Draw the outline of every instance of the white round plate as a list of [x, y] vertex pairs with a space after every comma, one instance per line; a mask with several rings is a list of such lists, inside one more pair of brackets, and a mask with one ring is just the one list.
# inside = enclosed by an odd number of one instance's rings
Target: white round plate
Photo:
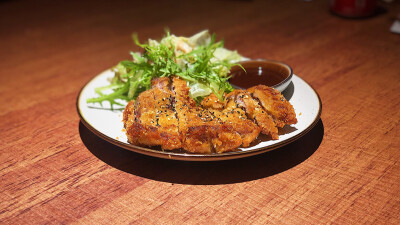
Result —
[[216, 154], [196, 154], [186, 153], [182, 151], [164, 151], [157, 147], [148, 147], [136, 146], [128, 143], [122, 120], [122, 115], [124, 107], [115, 106], [112, 111], [108, 102], [104, 102], [102, 106], [99, 103], [89, 104], [85, 101], [89, 98], [96, 97], [95, 88], [108, 85], [109, 83], [108, 79], [114, 76], [113, 72], [108, 70], [95, 77], [84, 86], [80, 92], [77, 99], [77, 110], [83, 124], [95, 134], [101, 138], [115, 145], [119, 146], [128, 150], [151, 156], [169, 159], [191, 161], [212, 161], [223, 160], [246, 157], [269, 151], [286, 145], [296, 140], [311, 130], [318, 121], [320, 116], [322, 107], [320, 98], [315, 90], [303, 80], [294, 74], [291, 83], [286, 90], [282, 93], [294, 107], [298, 121], [296, 125], [286, 126], [279, 131], [279, 140], [269, 140], [266, 136], [261, 134], [250, 147], [244, 148], [239, 148], [238, 151]]

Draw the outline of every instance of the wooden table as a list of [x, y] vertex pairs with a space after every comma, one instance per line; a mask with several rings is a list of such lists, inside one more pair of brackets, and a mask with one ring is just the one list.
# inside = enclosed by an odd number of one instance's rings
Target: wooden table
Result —
[[[0, 1], [0, 152], [0, 218], [1, 224], [43, 224], [48, 223], [111, 224], [128, 223], [151, 224], [180, 224], [184, 223], [215, 224], [326, 224], [400, 224], [400, 198], [400, 36], [389, 32], [389, 28], [400, 9], [400, 3], [382, 4], [378, 15], [362, 20], [341, 18], [329, 13], [327, 1], [219, 1], [174, 2], [92, 1]], [[217, 34], [217, 38], [225, 40], [225, 46], [251, 58], [267, 58], [283, 61], [291, 65], [295, 73], [313, 86], [322, 98], [323, 109], [320, 121], [310, 132], [300, 139], [280, 149], [256, 156], [242, 159], [216, 162], [185, 162], [160, 159], [142, 155], [119, 148], [97, 137], [80, 122], [75, 105], [78, 93], [84, 84], [96, 75], [125, 59], [129, 59], [129, 51], [138, 49], [131, 40], [131, 33], [137, 32], [141, 40], [162, 38], [166, 26], [176, 35], [188, 36], [206, 28]]]

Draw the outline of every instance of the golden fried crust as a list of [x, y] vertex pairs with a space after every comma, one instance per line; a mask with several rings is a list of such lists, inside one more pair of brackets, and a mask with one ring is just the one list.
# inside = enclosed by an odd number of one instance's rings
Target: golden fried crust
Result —
[[286, 124], [296, 124], [297, 122], [296, 115], [293, 107], [283, 96], [280, 92], [272, 88], [263, 85], [259, 85], [248, 89], [254, 98], [258, 99], [264, 109], [270, 114], [274, 121], [277, 127], [282, 127]]
[[182, 139], [183, 147], [185, 149], [187, 148], [185, 144], [186, 134], [186, 133], [188, 129], [188, 123], [186, 115], [189, 113], [191, 108], [195, 107], [196, 103], [195, 104], [194, 100], [189, 97], [189, 88], [186, 83], [187, 82], [177, 77], [173, 77], [172, 80], [172, 92], [173, 92], [175, 96], [174, 103], [174, 109], [176, 113], [176, 115], [178, 119], [178, 130], [181, 135]]
[[145, 145], [152, 146], [161, 144], [157, 130], [155, 122], [154, 97], [152, 90], [147, 90], [149, 91], [142, 92], [138, 97], [136, 101], [135, 106], [134, 114], [131, 114], [128, 120], [132, 122], [130, 125], [126, 123], [127, 136], [130, 143], [138, 145]]
[[123, 114], [123, 120], [127, 133], [128, 141], [133, 144], [151, 146], [159, 145], [166, 150], [171, 150], [180, 148], [192, 153], [221, 153], [234, 150], [241, 146], [248, 147], [258, 136], [260, 132], [270, 136], [274, 139], [278, 139], [278, 127], [282, 127], [286, 124], [293, 124], [297, 122], [293, 108], [277, 90], [261, 85], [245, 90], [235, 90], [227, 95], [224, 102], [220, 101], [214, 94], [210, 95], [201, 102], [201, 107], [196, 106], [195, 101], [189, 97], [189, 88], [186, 82], [178, 77], [173, 77], [172, 81], [168, 78], [157, 78], [152, 80], [151, 89], [140, 94], [136, 101], [130, 101], [127, 105]]
[[248, 118], [256, 122], [261, 129], [261, 132], [272, 137], [272, 139], [277, 140], [278, 138], [278, 130], [275, 124], [270, 115], [268, 115], [258, 103], [258, 102], [251, 97], [250, 93], [244, 90], [235, 90], [230, 93], [226, 96], [226, 101], [232, 100], [236, 103], [238, 107], [242, 108], [245, 111]]
[[225, 101], [225, 109], [221, 112], [224, 114], [220, 117], [223, 122], [229, 124], [233, 126], [235, 131], [240, 134], [242, 141], [243, 147], [248, 147], [258, 136], [261, 130], [259, 126], [247, 118], [246, 112], [242, 108], [238, 108], [233, 99]]
[[156, 108], [156, 120], [157, 124], [156, 125], [160, 133], [160, 137], [162, 141], [161, 148], [168, 150], [176, 149], [181, 147], [181, 135], [178, 129], [178, 120], [174, 111], [172, 102], [173, 96], [172, 91], [155, 88], [153, 90], [156, 103], [155, 110]]
[[[131, 100], [126, 106], [124, 111], [123, 114], [123, 121], [125, 128], [126, 128], [128, 120], [132, 114], [133, 116], [134, 114], [135, 101], [133, 100]], [[134, 117], [133, 118], [134, 120]]]
[[233, 150], [239, 147], [242, 143], [241, 136], [236, 131], [232, 125], [224, 123], [220, 118], [222, 117], [222, 113], [218, 111], [214, 110], [209, 110], [198, 107], [197, 108], [190, 110], [190, 112], [186, 114], [187, 121], [189, 121], [188, 128], [185, 135], [185, 145], [189, 151], [198, 152], [215, 152], [219, 153]]
[[225, 124], [212, 124], [205, 122], [205, 123], [193, 125], [188, 126], [188, 129], [185, 135], [185, 141], [183, 145], [184, 149], [190, 152], [195, 153], [210, 153], [214, 152], [220, 153], [224, 152], [231, 151], [239, 147], [242, 143], [240, 135], [234, 130], [232, 126]]
[[133, 132], [128, 132], [131, 128], [134, 123], [135, 125], [135, 109], [134, 111], [135, 106], [135, 102], [136, 101], [132, 100], [127, 104], [123, 113], [123, 120], [126, 131], [127, 138], [130, 143], [136, 143], [137, 141], [135, 138], [134, 134], [131, 133]]
[[[217, 135], [216, 138], [213, 138], [212, 141], [213, 146], [217, 154], [218, 153], [229, 152], [239, 147], [242, 143], [241, 137], [234, 129], [229, 126], [223, 125], [225, 126], [211, 127], [210, 127], [215, 134]], [[216, 128], [218, 129], [213, 129]]]
[[172, 90], [175, 94], [176, 102], [179, 108], [181, 106], [194, 107], [196, 106], [196, 102], [191, 98], [189, 97], [189, 93], [190, 89], [187, 85], [187, 82], [183, 80], [178, 77], [173, 77], [172, 80]]
[[[169, 78], [161, 78], [152, 80], [152, 89], [141, 93], [138, 97], [136, 102], [133, 123], [129, 126], [127, 126], [127, 131], [128, 141], [135, 144], [151, 146], [160, 145], [164, 149], [169, 150], [181, 148], [181, 136], [178, 130], [178, 122], [172, 107], [172, 92], [168, 90]], [[126, 111], [130, 109], [126, 107]]]
[[182, 145], [184, 149], [192, 153], [212, 153], [212, 146], [210, 142], [210, 137], [207, 133], [207, 127], [205, 126], [189, 126], [185, 134], [183, 143]]
[[235, 131], [231, 125], [227, 125], [222, 122], [215, 113], [217, 113], [217, 111], [208, 110], [200, 107], [196, 107], [194, 101], [188, 96], [189, 90], [185, 81], [175, 77], [172, 83], [172, 88], [175, 94], [175, 110], [177, 113], [179, 121], [179, 130], [183, 137], [182, 144], [183, 142], [183, 148], [188, 151], [194, 153], [200, 153], [223, 152], [235, 149], [241, 145], [242, 143], [240, 135]]
[[223, 102], [213, 93], [203, 99], [200, 104], [203, 108], [213, 109], [217, 109], [222, 110], [224, 107], [224, 102]]

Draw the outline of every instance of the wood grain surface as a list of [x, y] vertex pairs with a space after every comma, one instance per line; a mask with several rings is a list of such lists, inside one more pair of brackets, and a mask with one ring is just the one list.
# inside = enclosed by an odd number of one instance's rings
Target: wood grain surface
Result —
[[[389, 4], [381, 2], [377, 15], [364, 19], [345, 19], [330, 13], [327, 1], [243, 1], [237, 0], [197, 1], [44, 1], [0, 0], [0, 224], [124, 224], [128, 223], [153, 224], [400, 224], [400, 36], [389, 32], [390, 26], [400, 10], [399, 0]], [[75, 106], [78, 93], [84, 84], [96, 75], [125, 59], [129, 59], [129, 52], [137, 50], [131, 39], [131, 33], [137, 32], [141, 40], [161, 38], [167, 26], [174, 34], [188, 36], [206, 28], [225, 41], [225, 46], [251, 58], [266, 58], [287, 62], [295, 73], [313, 86], [321, 96], [323, 108], [321, 119], [315, 127], [302, 138], [280, 149], [249, 158], [217, 162], [182, 162], [148, 157], [119, 148], [100, 139], [81, 123]]]

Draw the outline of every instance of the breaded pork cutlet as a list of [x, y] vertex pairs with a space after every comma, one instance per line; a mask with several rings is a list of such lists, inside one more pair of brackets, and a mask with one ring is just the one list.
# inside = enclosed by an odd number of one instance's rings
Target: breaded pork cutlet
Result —
[[203, 99], [200, 104], [203, 108], [209, 109], [213, 109], [222, 110], [225, 108], [225, 103], [218, 98], [213, 92], [212, 94], [211, 94]]
[[272, 118], [263, 108], [256, 100], [251, 97], [250, 93], [245, 90], [234, 90], [226, 96], [226, 101], [230, 100], [235, 102], [238, 108], [242, 108], [246, 113], [249, 119], [253, 120], [261, 129], [262, 134], [270, 135], [272, 139], [277, 140], [278, 138], [278, 130]]
[[152, 88], [149, 90], [141, 93], [138, 97], [134, 106], [134, 109], [132, 110], [132, 104], [128, 104], [129, 106], [128, 111], [134, 111], [134, 114], [131, 113], [129, 118], [125, 124], [127, 132], [128, 141], [133, 144], [152, 146], [160, 145], [163, 149], [170, 150], [181, 148], [181, 138], [178, 129], [178, 120], [172, 107], [173, 94], [169, 89], [169, 78], [158, 78], [152, 80]]
[[289, 125], [297, 123], [296, 115], [293, 107], [284, 97], [280, 92], [272, 88], [268, 87], [264, 85], [257, 85], [246, 90], [251, 93], [251, 96], [259, 101], [264, 109], [265, 109], [272, 118], [276, 125], [276, 126], [281, 128], [287, 124]]
[[258, 136], [260, 132], [270, 136], [274, 140], [278, 139], [278, 129], [284, 126], [297, 123], [296, 115], [292, 106], [279, 92], [271, 88], [261, 85], [256, 86], [247, 90], [235, 90], [225, 96], [224, 102], [220, 100], [213, 94], [209, 95], [198, 106], [194, 100], [189, 97], [189, 89], [187, 82], [178, 77], [160, 78], [153, 79], [151, 89], [143, 92], [139, 95], [136, 101], [129, 102], [123, 114], [123, 119], [129, 142], [136, 145], [154, 146], [158, 145], [165, 150], [181, 149], [193, 153], [221, 153], [234, 150], [241, 146], [248, 147]]
[[175, 108], [179, 121], [179, 130], [182, 136], [182, 145], [185, 150], [194, 153], [208, 153], [215, 152], [219, 153], [235, 149], [241, 145], [241, 138], [239, 134], [235, 132], [232, 126], [223, 122], [219, 118], [219, 111], [214, 111], [195, 106], [195, 102], [189, 96], [189, 87], [187, 86], [185, 81], [177, 77], [174, 77], [172, 83], [172, 89], [175, 94]]
[[242, 108], [238, 107], [233, 99], [228, 99], [224, 102], [218, 99], [215, 94], [212, 94], [204, 98], [202, 102], [200, 103], [202, 107], [209, 109], [214, 109], [215, 111], [220, 110], [219, 117], [222, 122], [232, 125], [235, 131], [241, 136], [242, 142], [242, 147], [248, 147], [258, 136], [261, 130], [259, 126], [247, 118], [246, 112]]
[[224, 122], [231, 124], [234, 128], [236, 132], [237, 132], [241, 135], [242, 141], [242, 146], [247, 148], [250, 144], [252, 142], [257, 138], [261, 130], [261, 128], [247, 117], [245, 112], [242, 108], [238, 107], [236, 103], [232, 100], [227, 100], [225, 101], [226, 103], [224, 111], [223, 109], [224, 116], [222, 116]]

